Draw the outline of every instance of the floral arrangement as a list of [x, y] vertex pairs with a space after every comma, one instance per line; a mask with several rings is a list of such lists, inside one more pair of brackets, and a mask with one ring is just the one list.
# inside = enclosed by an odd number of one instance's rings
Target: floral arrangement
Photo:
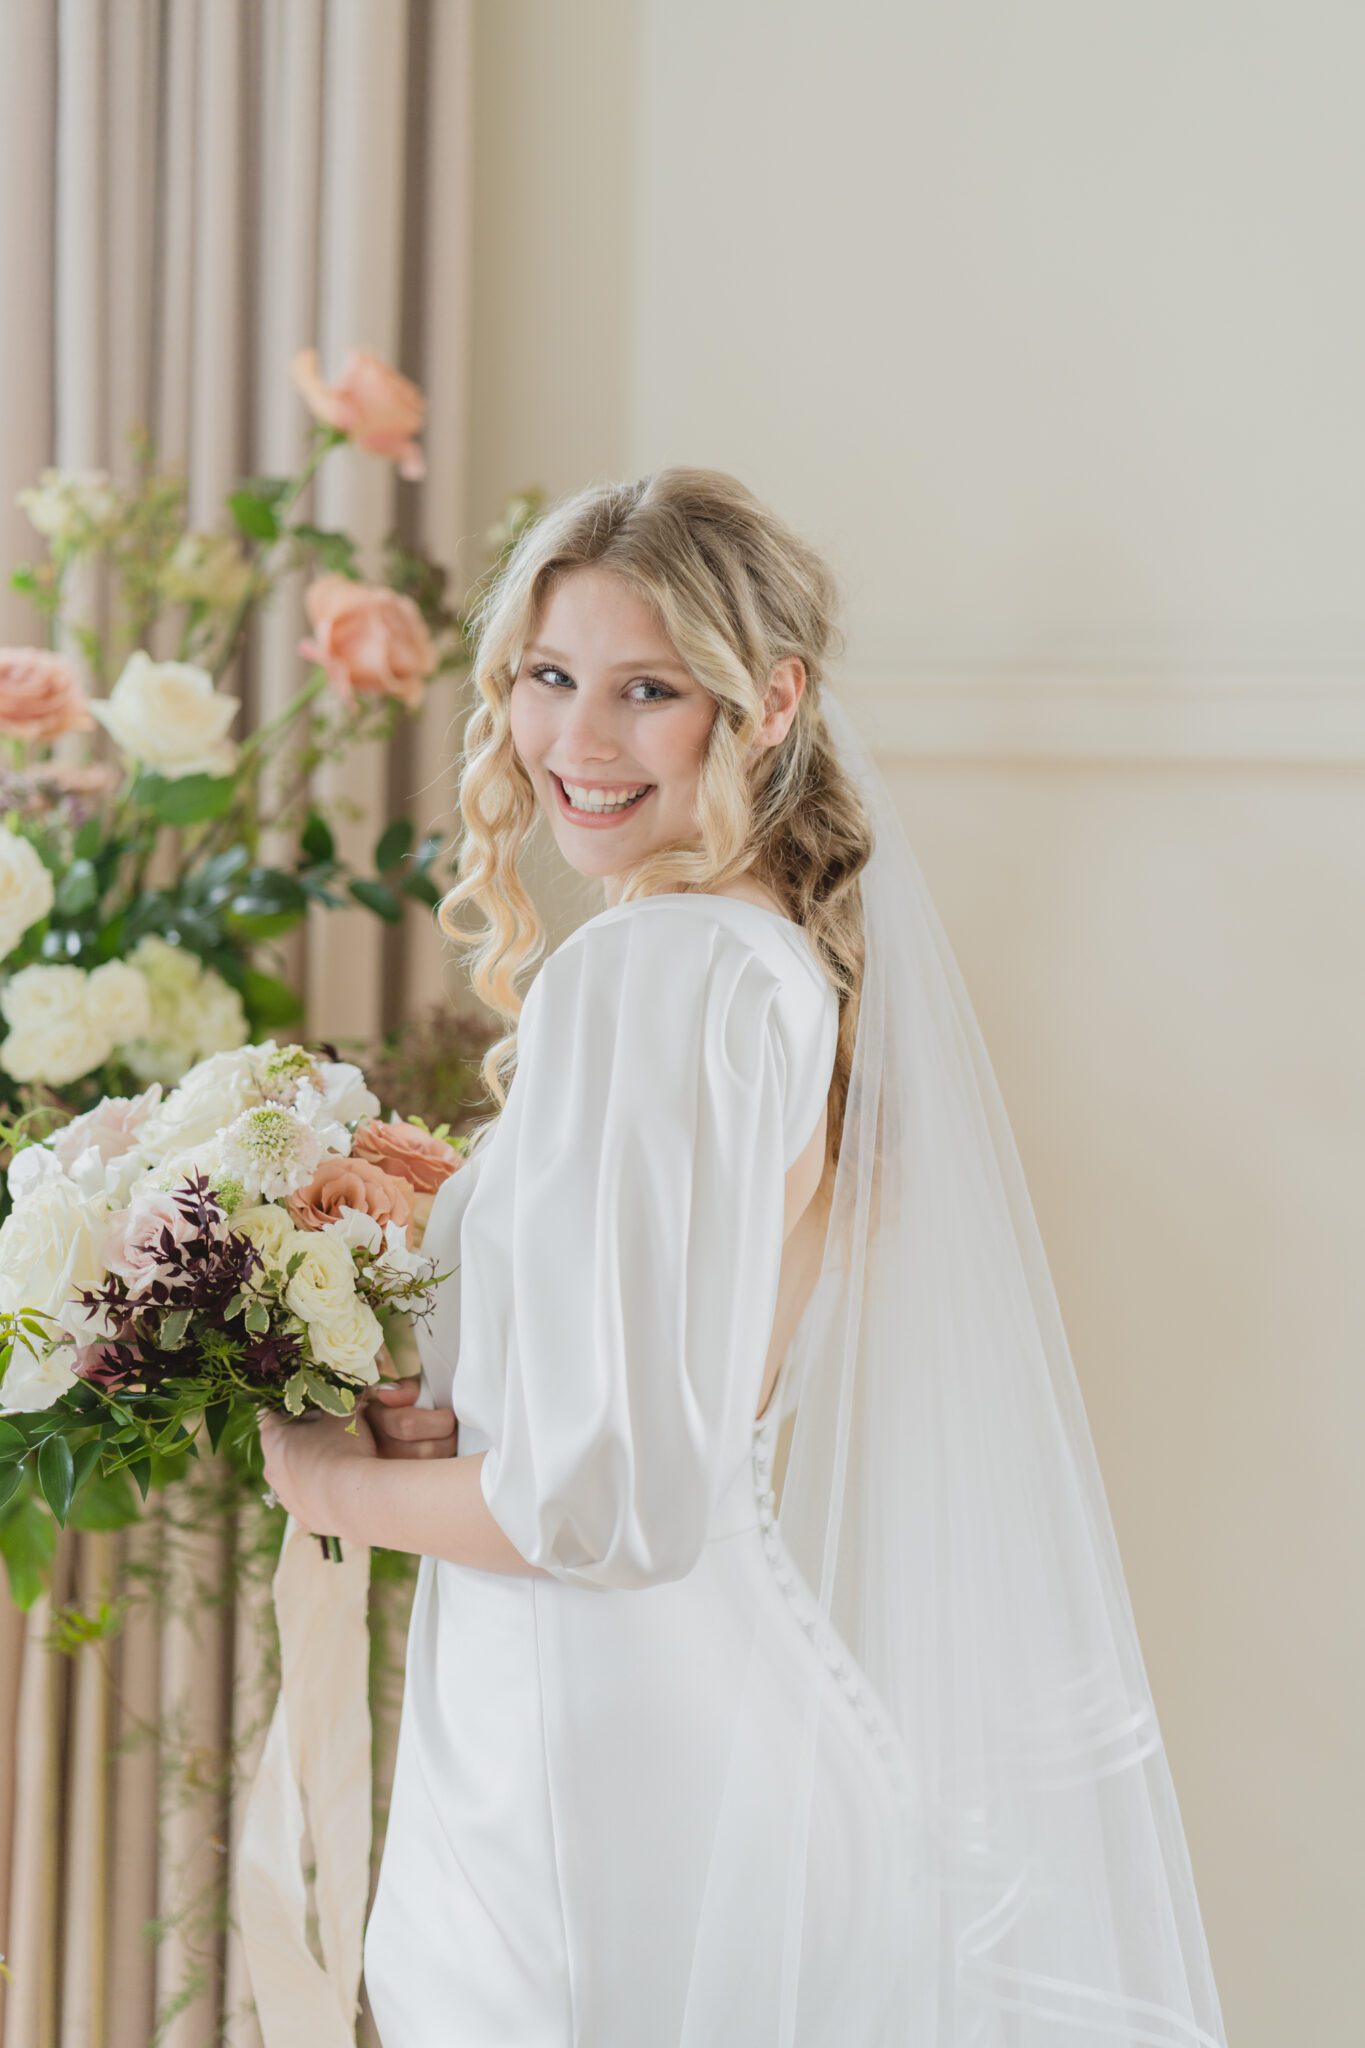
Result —
[[228, 1433], [239, 1446], [253, 1434], [258, 1408], [350, 1415], [360, 1390], [378, 1379], [387, 1321], [426, 1315], [441, 1278], [420, 1245], [434, 1193], [464, 1158], [444, 1131], [395, 1117], [385, 1121], [359, 1067], [322, 1051], [264, 1041], [202, 1059], [167, 1095], [157, 1081], [135, 1098], [109, 1097], [44, 1139], [20, 1145], [10, 1169], [11, 1211], [0, 1232], [0, 1505], [17, 1493], [30, 1470], [55, 1522], [63, 1525], [82, 1490], [129, 1473], [145, 1499], [156, 1466], [197, 1455], [201, 1430], [214, 1451]]
[[[297, 474], [246, 480], [227, 496], [225, 525], [207, 531], [188, 526], [184, 479], [157, 472], [150, 444], [138, 435], [138, 482], [125, 490], [102, 471], [50, 471], [18, 497], [48, 552], [10, 577], [40, 612], [49, 645], [0, 648], [0, 1012], [0, 1114], [16, 1115], [52, 1098], [74, 1112], [153, 1080], [170, 1087], [199, 1059], [301, 1021], [300, 999], [265, 953], [315, 907], [357, 904], [391, 923], [402, 919], [404, 898], [435, 906], [442, 841], [399, 818], [377, 834], [373, 874], [354, 873], [338, 855], [330, 814], [311, 794], [317, 767], [361, 742], [387, 740], [438, 679], [467, 665], [468, 616], [447, 601], [443, 568], [390, 538], [377, 578], [365, 576], [353, 538], [298, 517], [298, 502], [329, 453], [348, 442], [420, 479], [424, 400], [418, 388], [367, 351], [352, 349], [336, 383], [323, 382], [314, 350], [296, 356], [292, 377], [315, 422]], [[307, 628], [297, 645], [308, 672], [281, 712], [240, 741], [230, 735], [241, 702], [223, 689], [256, 612], [301, 571]], [[537, 494], [515, 499], [489, 540], [503, 553], [536, 510]], [[75, 589], [105, 579], [105, 629], [76, 616]], [[104, 729], [119, 762], [69, 759], [76, 738]]]

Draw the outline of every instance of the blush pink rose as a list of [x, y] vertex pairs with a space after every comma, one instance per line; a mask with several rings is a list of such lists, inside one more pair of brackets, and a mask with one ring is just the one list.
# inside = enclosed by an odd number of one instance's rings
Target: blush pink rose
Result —
[[94, 1147], [102, 1161], [107, 1163], [126, 1154], [138, 1141], [142, 1125], [160, 1102], [163, 1084], [155, 1082], [137, 1097], [106, 1097], [91, 1110], [78, 1116], [56, 1133], [49, 1145], [64, 1171], [69, 1171], [77, 1158], [87, 1148]]
[[155, 1279], [166, 1276], [160, 1269], [163, 1233], [169, 1229], [172, 1244], [179, 1247], [197, 1234], [196, 1224], [179, 1209], [171, 1191], [140, 1190], [129, 1207], [112, 1215], [104, 1250], [105, 1267], [125, 1278], [130, 1298], [139, 1299]]
[[414, 600], [385, 587], [362, 584], [336, 573], [317, 578], [305, 591], [304, 605], [314, 633], [299, 643], [299, 654], [323, 666], [333, 687], [349, 706], [357, 693], [380, 694], [398, 699], [411, 711], [421, 704], [426, 679], [437, 666], [437, 657], [428, 629]]
[[70, 732], [93, 730], [95, 722], [75, 669], [64, 656], [34, 647], [0, 648], [0, 733], [24, 740], [51, 740]]
[[298, 1229], [316, 1230], [339, 1219], [341, 1209], [346, 1206], [374, 1219], [382, 1227], [391, 1221], [405, 1228], [412, 1218], [412, 1196], [407, 1184], [364, 1158], [330, 1156], [323, 1161], [309, 1182], [286, 1198], [286, 1206]]
[[353, 1155], [373, 1161], [389, 1174], [403, 1180], [416, 1192], [432, 1196], [445, 1179], [462, 1164], [462, 1156], [453, 1146], [410, 1123], [400, 1120], [386, 1122], [375, 1119], [361, 1125], [353, 1139]]
[[343, 433], [367, 451], [395, 461], [404, 480], [417, 481], [426, 475], [424, 456], [414, 437], [422, 429], [426, 400], [418, 387], [367, 349], [349, 349], [339, 378], [330, 386], [321, 382], [316, 349], [301, 350], [293, 357], [292, 377], [315, 418]]

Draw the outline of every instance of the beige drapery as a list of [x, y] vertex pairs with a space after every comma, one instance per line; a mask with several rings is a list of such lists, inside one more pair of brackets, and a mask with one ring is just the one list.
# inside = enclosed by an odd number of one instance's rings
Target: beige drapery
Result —
[[[285, 473], [298, 464], [309, 420], [287, 374], [294, 350], [315, 343], [330, 375], [348, 344], [368, 346], [418, 380], [429, 397], [426, 483], [397, 487], [391, 466], [347, 450], [332, 456], [312, 498], [313, 517], [356, 532], [371, 570], [392, 523], [451, 566], [455, 589], [472, 568], [465, 504], [472, 0], [6, 0], [0, 32], [0, 322], [8, 371], [0, 390], [0, 565], [32, 558], [38, 545], [13, 496], [48, 463], [128, 474], [127, 429], [140, 421], [189, 480], [191, 520], [208, 524], [240, 475]], [[166, 2048], [256, 2048], [240, 1952], [231, 1935], [174, 1923], [182, 1902], [230, 1859], [237, 1819], [211, 1785], [228, 1739], [249, 1737], [267, 1621], [267, 1583], [258, 1572], [235, 1594], [244, 1537], [168, 1533], [155, 1518], [131, 1533], [63, 1536], [51, 1596], [22, 1617], [0, 1590], [0, 1940], [13, 1980], [0, 1988], [0, 2048], [148, 2048], [156, 2015], [204, 1978], [162, 2034]], [[404, 928], [388, 929], [362, 911], [332, 913], [307, 931], [290, 964], [307, 991], [310, 1028], [336, 1038], [362, 1037], [435, 999], [452, 976], [429, 922], [415, 905]], [[448, 678], [389, 754], [353, 759], [342, 781], [365, 815], [338, 836], [363, 864], [380, 822], [406, 808], [419, 828], [449, 825], [462, 693]], [[137, 1564], [172, 1568], [171, 1618], [160, 1628], [145, 1601], [111, 1643], [68, 1659], [43, 1648], [55, 1609], [72, 1599], [88, 1610], [130, 1583]], [[298, 591], [282, 592], [230, 684], [245, 699], [239, 734], [281, 706], [300, 681]], [[23, 600], [0, 591], [0, 642], [33, 642], [39, 622]], [[173, 1923], [154, 1944], [144, 1928], [159, 1916]]]

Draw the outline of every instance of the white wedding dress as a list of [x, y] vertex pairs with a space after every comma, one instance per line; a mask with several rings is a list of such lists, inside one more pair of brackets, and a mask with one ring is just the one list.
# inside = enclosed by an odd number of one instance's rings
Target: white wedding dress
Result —
[[[450, 1274], [421, 1340], [425, 1400], [455, 1407], [461, 1456], [487, 1451], [480, 1481], [492, 1515], [539, 1574], [499, 1574], [423, 1557], [410, 1621], [401, 1727], [379, 1887], [365, 1936], [365, 1984], [384, 2048], [862, 2048], [882, 2041], [909, 1913], [911, 1836], [903, 1821], [903, 1753], [880, 1700], [812, 1617], [806, 1588], [773, 1521], [774, 1436], [793, 1393], [785, 1370], [759, 1424], [755, 1420], [778, 1296], [786, 1173], [819, 1122], [836, 1056], [837, 1002], [799, 925], [732, 897], [669, 895], [619, 905], [594, 916], [543, 963], [520, 1014], [518, 1065], [504, 1113], [435, 1198], [425, 1244]], [[810, 1732], [791, 1703], [809, 1691], [812, 1659], [823, 1663], [814, 1799], [796, 1822], [789, 1810]], [[786, 1886], [799, 1867], [805, 1891], [796, 1911]]]

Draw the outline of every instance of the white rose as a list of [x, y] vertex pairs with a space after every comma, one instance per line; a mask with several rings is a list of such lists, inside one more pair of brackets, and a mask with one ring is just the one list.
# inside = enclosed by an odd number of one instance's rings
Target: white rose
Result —
[[173, 603], [200, 603], [228, 610], [237, 605], [245, 594], [251, 578], [251, 569], [232, 538], [211, 533], [187, 533], [181, 538], [161, 574], [162, 593]]
[[91, 701], [90, 708], [124, 752], [139, 763], [172, 779], [203, 772], [220, 775], [231, 772], [237, 757], [236, 744], [226, 738], [227, 728], [239, 707], [239, 700], [217, 694], [209, 672], [192, 664], [154, 661], [140, 649], [130, 656], [108, 699]]
[[81, 968], [71, 965], [34, 964], [12, 975], [0, 990], [0, 1012], [14, 1029], [43, 1030], [65, 1022], [80, 1013], [85, 1004], [86, 976]]
[[232, 1231], [246, 1235], [262, 1256], [267, 1272], [283, 1271], [288, 1259], [287, 1246], [293, 1249], [291, 1241], [299, 1235], [286, 1209], [276, 1204], [260, 1204], [234, 1212], [231, 1221]]
[[341, 1375], [365, 1384], [373, 1384], [379, 1377], [377, 1355], [383, 1341], [383, 1329], [372, 1309], [357, 1295], [353, 1294], [347, 1308], [337, 1315], [309, 1323], [308, 1334], [315, 1360]]
[[217, 1135], [244, 1110], [262, 1100], [252, 1048], [217, 1053], [195, 1065], [147, 1119], [140, 1132], [140, 1144], [150, 1152], [167, 1145], [192, 1145]]
[[285, 1248], [280, 1263], [285, 1266], [296, 1253], [303, 1252], [304, 1259], [285, 1289], [284, 1298], [291, 1311], [307, 1323], [326, 1322], [346, 1312], [355, 1296], [356, 1269], [350, 1249], [337, 1235], [324, 1231], [312, 1232], [296, 1230]]
[[11, 1031], [0, 1046], [0, 1065], [19, 1082], [44, 1082], [56, 1088], [92, 1072], [110, 1056], [111, 1047], [107, 1036], [83, 1009], [70, 1017], [40, 1028], [26, 1026]]
[[68, 1343], [60, 1344], [42, 1357], [35, 1356], [25, 1343], [15, 1347], [0, 1384], [0, 1413], [31, 1412], [48, 1408], [76, 1382], [75, 1347]]
[[98, 1286], [104, 1278], [102, 1251], [108, 1216], [102, 1201], [89, 1200], [63, 1174], [49, 1175], [29, 1190], [23, 1203], [14, 1209], [0, 1228], [0, 1309], [15, 1313], [26, 1307], [62, 1320], [77, 1288]]
[[27, 930], [51, 909], [55, 896], [54, 879], [29, 840], [9, 830], [0, 830], [0, 959], [12, 951]]
[[114, 1047], [143, 1035], [149, 1030], [151, 1016], [150, 998], [146, 978], [125, 961], [113, 960], [92, 969], [87, 980], [86, 1001]]
[[62, 1163], [48, 1142], [34, 1142], [25, 1146], [14, 1155], [6, 1172], [6, 1183], [11, 1202], [15, 1206], [25, 1199], [45, 1180], [55, 1175], [61, 1177], [64, 1171]]
[[239, 993], [192, 954], [151, 935], [141, 941], [130, 956], [130, 963], [147, 981], [152, 1017], [144, 1035], [126, 1044], [122, 1056], [143, 1081], [159, 1080], [168, 1085], [193, 1079], [196, 1063], [203, 1065], [201, 1056], [242, 1047], [250, 1033]]

